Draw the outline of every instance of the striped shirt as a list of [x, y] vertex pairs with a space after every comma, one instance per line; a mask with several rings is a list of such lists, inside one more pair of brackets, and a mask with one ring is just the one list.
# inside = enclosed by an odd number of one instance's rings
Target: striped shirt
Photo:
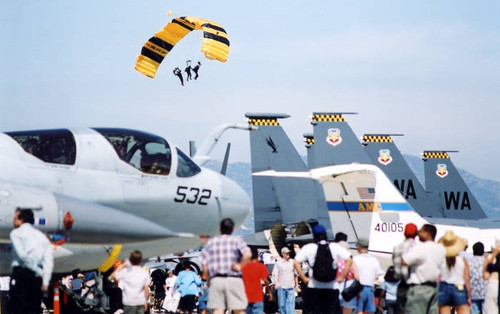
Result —
[[210, 239], [201, 254], [201, 262], [208, 267], [210, 278], [214, 277], [216, 275], [237, 276], [241, 276], [241, 271], [236, 272], [231, 269], [234, 264], [240, 263], [242, 255], [250, 251], [250, 249], [240, 237], [223, 234]]

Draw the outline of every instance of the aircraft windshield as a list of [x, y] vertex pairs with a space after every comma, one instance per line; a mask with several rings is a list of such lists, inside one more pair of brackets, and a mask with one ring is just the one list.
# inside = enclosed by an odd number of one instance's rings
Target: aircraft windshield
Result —
[[30, 131], [8, 132], [6, 133], [19, 143], [26, 152], [40, 159], [45, 162], [57, 164], [74, 165], [76, 157], [76, 144], [72, 133], [66, 129], [54, 129], [52, 130], [40, 130]]
[[171, 167], [171, 150], [166, 140], [158, 136], [140, 131], [124, 129], [100, 128], [93, 128], [106, 138], [111, 143], [119, 157], [119, 158], [145, 173], [160, 175], [168, 175]]
[[190, 177], [195, 175], [202, 171], [201, 170], [198, 165], [197, 165], [188, 157], [181, 151], [177, 148], [178, 159], [177, 176], [180, 177]]

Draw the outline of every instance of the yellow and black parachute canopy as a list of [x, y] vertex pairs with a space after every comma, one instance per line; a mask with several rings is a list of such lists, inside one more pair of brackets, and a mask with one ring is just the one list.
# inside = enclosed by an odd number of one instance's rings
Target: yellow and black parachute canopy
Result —
[[227, 61], [230, 43], [227, 33], [222, 26], [212, 21], [196, 17], [179, 17], [172, 20], [161, 30], [146, 42], [142, 49], [141, 54], [137, 58], [135, 69], [141, 73], [149, 77], [154, 78], [158, 67], [165, 57], [181, 39], [193, 30], [203, 30], [203, 38], [201, 50], [208, 59], [215, 59], [223, 62]]

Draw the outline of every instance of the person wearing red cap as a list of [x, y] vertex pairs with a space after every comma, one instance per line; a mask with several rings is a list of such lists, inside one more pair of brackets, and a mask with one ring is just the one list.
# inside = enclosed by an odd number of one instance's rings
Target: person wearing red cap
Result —
[[404, 232], [405, 240], [401, 243], [395, 246], [393, 250], [393, 256], [392, 254], [394, 269], [395, 269], [396, 277], [400, 280], [400, 284], [398, 285], [396, 307], [398, 313], [405, 313], [406, 295], [409, 288], [407, 281], [409, 272], [408, 270], [408, 266], [404, 266], [402, 263], [402, 255], [410, 250], [415, 244], [415, 239], [418, 234], [418, 229], [416, 225], [412, 223], [408, 223], [405, 227]]
[[440, 275], [440, 270], [445, 263], [446, 251], [443, 246], [435, 242], [437, 231], [436, 227], [431, 224], [424, 224], [419, 231], [419, 243], [415, 245], [407, 252], [402, 255], [402, 263], [410, 267], [409, 276], [407, 282], [409, 286], [405, 308], [406, 313], [438, 313], [438, 298], [437, 281]]

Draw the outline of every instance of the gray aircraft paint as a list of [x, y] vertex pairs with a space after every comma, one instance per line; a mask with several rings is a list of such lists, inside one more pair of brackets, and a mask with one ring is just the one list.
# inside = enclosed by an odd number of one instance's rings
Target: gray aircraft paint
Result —
[[309, 169], [311, 169], [311, 168], [314, 164], [315, 157], [314, 156], [314, 147], [313, 149], [314, 143], [314, 135], [311, 133], [307, 133], [303, 134], [305, 146], [307, 149], [307, 164]]
[[425, 179], [427, 192], [438, 193], [442, 208], [446, 211], [447, 215], [454, 218], [469, 219], [479, 219], [487, 217], [482, 208], [468, 187], [452, 162], [447, 151], [425, 151], [423, 154]]
[[363, 144], [365, 151], [371, 159], [372, 163], [378, 166], [394, 184], [415, 211], [424, 217], [447, 217], [446, 212], [442, 210], [439, 202], [430, 198], [419, 181], [414, 174], [398, 149], [390, 135], [386, 134], [365, 134], [363, 138]]
[[[314, 152], [314, 160], [313, 164], [309, 166], [311, 169], [326, 166], [345, 164], [349, 164], [355, 162], [369, 164], [372, 162], [364, 151], [358, 139], [344, 118], [343, 114], [350, 114], [348, 113], [313, 113], [312, 119], [314, 140], [314, 144], [312, 148]], [[337, 131], [335, 140], [332, 138], [330, 130]]]
[[[299, 222], [313, 218], [326, 227], [331, 236], [331, 225], [322, 188], [316, 180], [308, 179], [264, 177], [252, 175], [255, 225], [255, 232], [271, 229], [277, 223], [285, 224]], [[247, 113], [245, 117], [249, 118], [249, 124], [257, 126], [258, 130], [250, 132], [251, 157], [252, 173], [268, 170], [283, 171], [304, 171], [308, 169], [293, 145], [279, 124], [278, 119], [283, 119], [290, 116], [283, 114], [271, 114]]]

